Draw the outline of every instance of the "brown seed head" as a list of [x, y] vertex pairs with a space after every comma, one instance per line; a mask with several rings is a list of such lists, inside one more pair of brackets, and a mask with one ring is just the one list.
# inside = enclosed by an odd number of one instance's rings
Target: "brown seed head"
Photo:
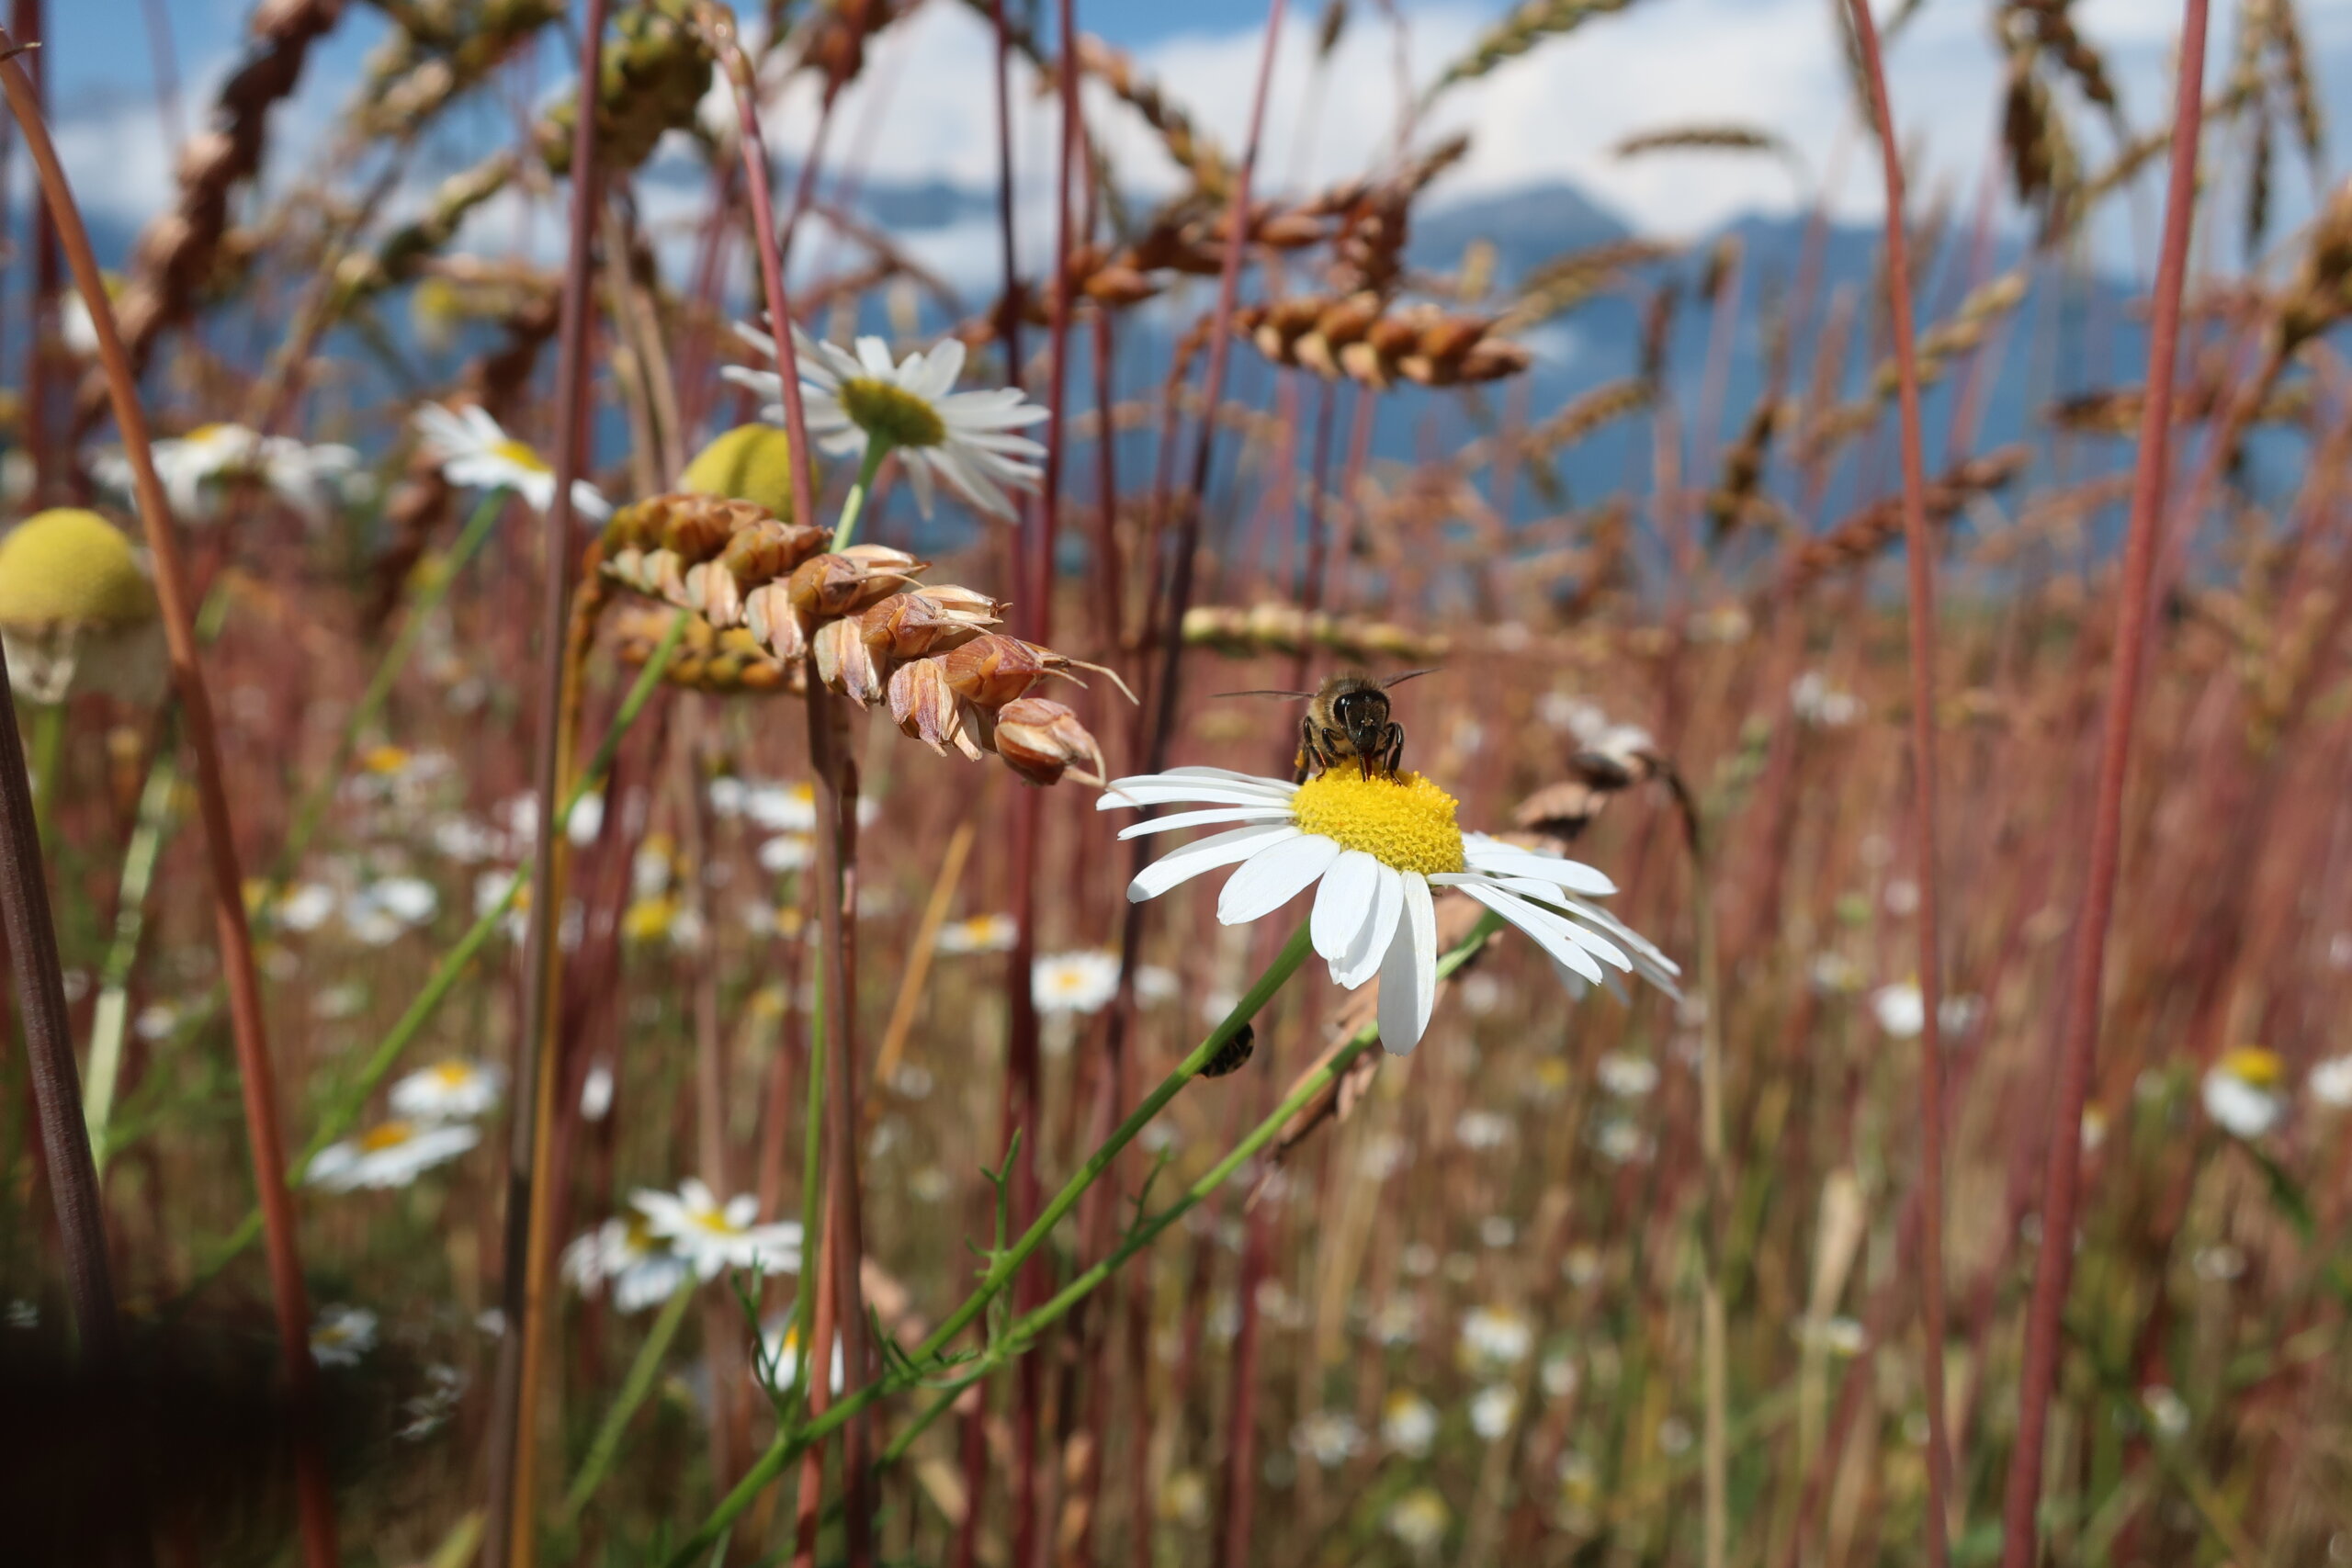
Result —
[[1107, 771], [1098, 744], [1068, 706], [1048, 699], [1023, 697], [1008, 704], [997, 714], [992, 738], [996, 751], [1019, 776], [1035, 785], [1052, 785], [1068, 773], [1083, 783], [1100, 786]]
[[888, 693], [892, 717], [903, 734], [922, 741], [943, 756], [951, 744], [971, 760], [978, 761], [982, 753], [967, 723], [967, 705], [960, 702], [947, 680], [943, 660], [922, 658], [901, 666], [888, 679]]
[[861, 611], [910, 584], [913, 574], [928, 565], [907, 554], [878, 546], [858, 546], [841, 552], [829, 552], [816, 556], [797, 566], [787, 581], [790, 603], [806, 633], [822, 623]]

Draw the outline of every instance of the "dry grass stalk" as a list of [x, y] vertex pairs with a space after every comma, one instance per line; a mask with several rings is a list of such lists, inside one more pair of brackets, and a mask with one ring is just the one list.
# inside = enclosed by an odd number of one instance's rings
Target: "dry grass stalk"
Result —
[[1424, 94], [1425, 102], [1454, 85], [1482, 78], [1502, 65], [1529, 52], [1542, 41], [1569, 33], [1591, 20], [1625, 10], [1633, 0], [1523, 0], [1508, 17], [1483, 35], [1469, 52], [1442, 72]]
[[[1782, 592], [1799, 594], [1829, 574], [1867, 566], [1903, 534], [1903, 503], [1900, 497], [1891, 497], [1868, 504], [1824, 533], [1800, 543], [1783, 578]], [[2024, 446], [2013, 446], [1960, 462], [1926, 486], [1924, 512], [1931, 524], [1947, 523], [1973, 500], [2013, 480], [2027, 468], [2031, 456]]]

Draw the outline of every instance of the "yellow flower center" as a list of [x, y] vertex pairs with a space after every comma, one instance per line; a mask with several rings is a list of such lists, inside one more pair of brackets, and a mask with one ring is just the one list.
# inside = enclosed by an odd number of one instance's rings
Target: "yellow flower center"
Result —
[[498, 442], [489, 448], [489, 455], [510, 463], [526, 471], [536, 474], [551, 472], [549, 466], [527, 445], [518, 440], [509, 438]]
[[64, 507], [40, 512], [0, 536], [0, 625], [27, 629], [72, 625], [132, 626], [153, 618], [157, 611], [153, 591], [140, 570], [129, 538], [96, 513]]
[[2252, 1086], [2266, 1089], [2275, 1088], [2283, 1078], [2283, 1063], [2277, 1054], [2257, 1045], [2246, 1044], [2235, 1048], [2224, 1054], [2219, 1065], [2223, 1072]]
[[382, 745], [372, 748], [364, 754], [361, 763], [367, 772], [380, 775], [388, 775], [402, 772], [409, 764], [411, 755], [404, 749], [392, 745]]
[[450, 1060], [440, 1063], [431, 1069], [438, 1084], [445, 1089], [453, 1089], [463, 1088], [472, 1081], [475, 1071], [469, 1063], [458, 1060]]
[[868, 434], [896, 447], [927, 447], [941, 445], [947, 435], [943, 420], [930, 402], [892, 382], [865, 378], [846, 379], [840, 392], [840, 402], [851, 420]]
[[1362, 851], [1396, 870], [1424, 874], [1461, 872], [1465, 864], [1462, 834], [1456, 822], [1456, 800], [1418, 773], [1366, 778], [1349, 771], [1322, 773], [1301, 785], [1293, 800], [1294, 821], [1302, 830], [1331, 839], [1346, 849]]
[[368, 1130], [358, 1140], [359, 1148], [366, 1153], [378, 1153], [401, 1146], [412, 1139], [413, 1130], [409, 1123], [400, 1121], [389, 1121]]
[[722, 1209], [713, 1208], [692, 1212], [690, 1217], [694, 1224], [709, 1234], [725, 1236], [742, 1235], [742, 1228], [729, 1221]]

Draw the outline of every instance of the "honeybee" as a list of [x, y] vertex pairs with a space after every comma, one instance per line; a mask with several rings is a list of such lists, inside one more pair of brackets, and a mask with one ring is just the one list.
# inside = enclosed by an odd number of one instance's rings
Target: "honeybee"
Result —
[[1244, 1022], [1239, 1029], [1202, 1067], [1201, 1076], [1213, 1078], [1228, 1075], [1241, 1067], [1252, 1057], [1255, 1043], [1253, 1023]]
[[1306, 700], [1308, 705], [1300, 726], [1300, 744], [1295, 764], [1297, 780], [1303, 782], [1313, 773], [1326, 772], [1350, 758], [1358, 761], [1361, 775], [1368, 780], [1375, 771], [1393, 775], [1400, 762], [1404, 738], [1401, 727], [1393, 720], [1388, 691], [1401, 682], [1435, 671], [1424, 668], [1379, 680], [1357, 673], [1338, 673], [1328, 678], [1315, 693], [1268, 691], [1225, 694], [1230, 695], [1264, 695]]

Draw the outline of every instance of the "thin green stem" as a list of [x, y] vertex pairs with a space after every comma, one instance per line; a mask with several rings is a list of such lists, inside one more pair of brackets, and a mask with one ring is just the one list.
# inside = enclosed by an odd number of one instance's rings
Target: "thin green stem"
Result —
[[[431, 1018], [499, 926], [531, 879], [528, 867], [517, 867], [500, 899], [483, 913], [442, 959], [416, 998], [371, 1054], [355, 1079], [331, 1102], [311, 1139], [288, 1171], [288, 1184], [300, 1183], [319, 1153], [350, 1128], [367, 1100]], [[631, 687], [596, 751], [555, 816], [556, 831], [563, 831], [580, 801], [602, 782], [627, 732], [650, 700], [684, 637], [691, 615], [679, 610]], [[260, 1228], [257, 1210], [227, 1239], [207, 1273], [215, 1271], [252, 1242]]]
[[683, 1281], [662, 1309], [628, 1373], [617, 1398], [600, 1427], [587, 1456], [562, 1504], [562, 1520], [567, 1529], [572, 1526], [611, 1467], [628, 1422], [650, 1391], [661, 1364], [697, 1292], [691, 1280]]
[[57, 840], [57, 796], [60, 782], [66, 705], [64, 699], [40, 705], [34, 710], [32, 773], [40, 848], [46, 862], [53, 856]]
[[[762, 1490], [810, 1447], [877, 1400], [921, 1384], [937, 1389], [938, 1397], [883, 1455], [884, 1462], [902, 1456], [921, 1430], [939, 1416], [964, 1388], [991, 1374], [1029, 1348], [1035, 1337], [1195, 1207], [1277, 1137], [1287, 1123], [1377, 1040], [1376, 1029], [1369, 1025], [1306, 1077], [1243, 1140], [1167, 1208], [1132, 1227], [1115, 1249], [1044, 1303], [1012, 1322], [978, 1356], [956, 1365], [945, 1384], [931, 1381], [949, 1366], [941, 1353], [956, 1334], [974, 1321], [1118, 1153], [1199, 1071], [1296, 970], [1308, 951], [1307, 931], [1303, 926], [1229, 1014], [1091, 1157], [1013, 1247], [997, 1257], [971, 1296], [908, 1360], [842, 1398], [804, 1427], [781, 1435], [699, 1529], [668, 1560], [666, 1568], [686, 1568], [726, 1534]], [[1440, 979], [1449, 976], [1480, 949], [1500, 922], [1489, 913], [1436, 967]]]
[[864, 505], [883, 460], [892, 448], [890, 443], [870, 434], [856, 482], [846, 498], [831, 543], [831, 550], [837, 552], [846, 549], [853, 542]]
[[143, 934], [144, 907], [163, 842], [172, 824], [172, 800], [178, 784], [175, 751], [168, 732], [159, 744], [140, 802], [136, 827], [127, 851], [119, 884], [114, 931], [102, 973], [102, 987], [94, 1013], [85, 1098], [85, 1116], [96, 1169], [102, 1178], [108, 1157], [108, 1127], [119, 1080], [127, 1028], [130, 982]]

